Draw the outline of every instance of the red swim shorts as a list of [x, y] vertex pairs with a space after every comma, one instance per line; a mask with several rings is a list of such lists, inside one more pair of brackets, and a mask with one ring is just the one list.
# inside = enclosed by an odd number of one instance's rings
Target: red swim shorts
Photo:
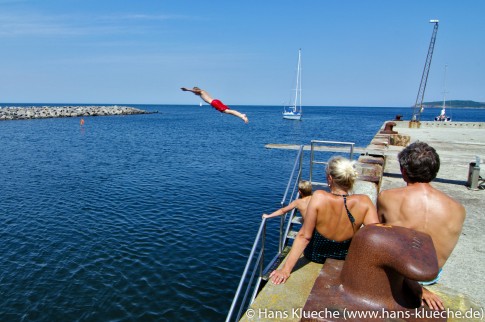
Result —
[[217, 110], [221, 112], [223, 112], [228, 109], [230, 109], [219, 100], [215, 99], [213, 101], [212, 99], [211, 106], [212, 106]]

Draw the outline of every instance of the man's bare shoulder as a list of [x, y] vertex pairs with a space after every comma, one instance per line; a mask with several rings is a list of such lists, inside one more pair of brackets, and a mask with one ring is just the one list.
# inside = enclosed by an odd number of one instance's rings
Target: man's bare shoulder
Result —
[[407, 185], [402, 187], [390, 188], [391, 189], [383, 190], [379, 193], [381, 194], [394, 194], [401, 193], [403, 191], [408, 189]]
[[312, 196], [306, 196], [300, 199], [298, 199], [301, 203], [305, 203], [306, 204], [310, 201]]
[[461, 203], [457, 200], [451, 196], [440, 190], [435, 188], [433, 188], [435, 193], [436, 193], [437, 197], [447, 201], [457, 206], [463, 207]]
[[402, 198], [403, 194], [407, 192], [407, 187], [397, 187], [399, 188], [394, 188], [386, 190], [381, 191], [378, 196], [378, 200], [383, 201], [385, 202], [386, 200], [398, 198]]
[[440, 204], [442, 205], [443, 211], [452, 214], [453, 217], [457, 220], [464, 220], [464, 219], [466, 212], [465, 208], [459, 201], [452, 197], [439, 190], [436, 190], [437, 199]]

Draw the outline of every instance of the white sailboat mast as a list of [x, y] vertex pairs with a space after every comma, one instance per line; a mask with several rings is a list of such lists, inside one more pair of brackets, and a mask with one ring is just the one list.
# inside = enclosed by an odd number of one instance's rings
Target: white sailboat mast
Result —
[[442, 110], [445, 111], [446, 107], [446, 93], [447, 95], [446, 86], [446, 79], [447, 69], [448, 65], [445, 65], [444, 79], [443, 84], [443, 89], [444, 87], [443, 94], [443, 101]]
[[294, 113], [295, 112], [297, 111], [297, 106], [300, 106], [300, 110], [301, 108], [301, 49], [299, 49], [298, 61], [297, 70], [297, 75], [295, 92], [295, 98], [293, 106]]

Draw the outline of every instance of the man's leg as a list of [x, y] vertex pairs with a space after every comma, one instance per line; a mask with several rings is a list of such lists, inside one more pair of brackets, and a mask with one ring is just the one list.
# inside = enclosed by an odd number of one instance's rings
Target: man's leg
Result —
[[249, 121], [246, 115], [239, 112], [235, 110], [231, 109], [227, 109], [223, 111], [225, 112], [223, 113], [230, 114], [231, 114], [242, 119], [245, 123], [248, 123]]

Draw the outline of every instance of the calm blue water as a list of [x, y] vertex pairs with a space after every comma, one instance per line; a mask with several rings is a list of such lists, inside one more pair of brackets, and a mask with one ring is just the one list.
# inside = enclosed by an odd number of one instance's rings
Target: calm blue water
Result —
[[[401, 113], [409, 120], [412, 108], [307, 107], [303, 122], [282, 120], [280, 107], [237, 106], [237, 110], [247, 113], [250, 122], [247, 126], [238, 118], [221, 114], [206, 106], [136, 106], [160, 113], [147, 115], [85, 118], [85, 127], [81, 129], [77, 118], [18, 121], [0, 121], [0, 255], [0, 321], [221, 321], [225, 318], [263, 214], [278, 208], [297, 151], [264, 149], [266, 143], [309, 144], [311, 139], [353, 141], [358, 146], [366, 146], [384, 122]], [[485, 110], [453, 110], [453, 119], [459, 121], [485, 121]], [[431, 119], [439, 113], [439, 109], [427, 109], [421, 120]]]

